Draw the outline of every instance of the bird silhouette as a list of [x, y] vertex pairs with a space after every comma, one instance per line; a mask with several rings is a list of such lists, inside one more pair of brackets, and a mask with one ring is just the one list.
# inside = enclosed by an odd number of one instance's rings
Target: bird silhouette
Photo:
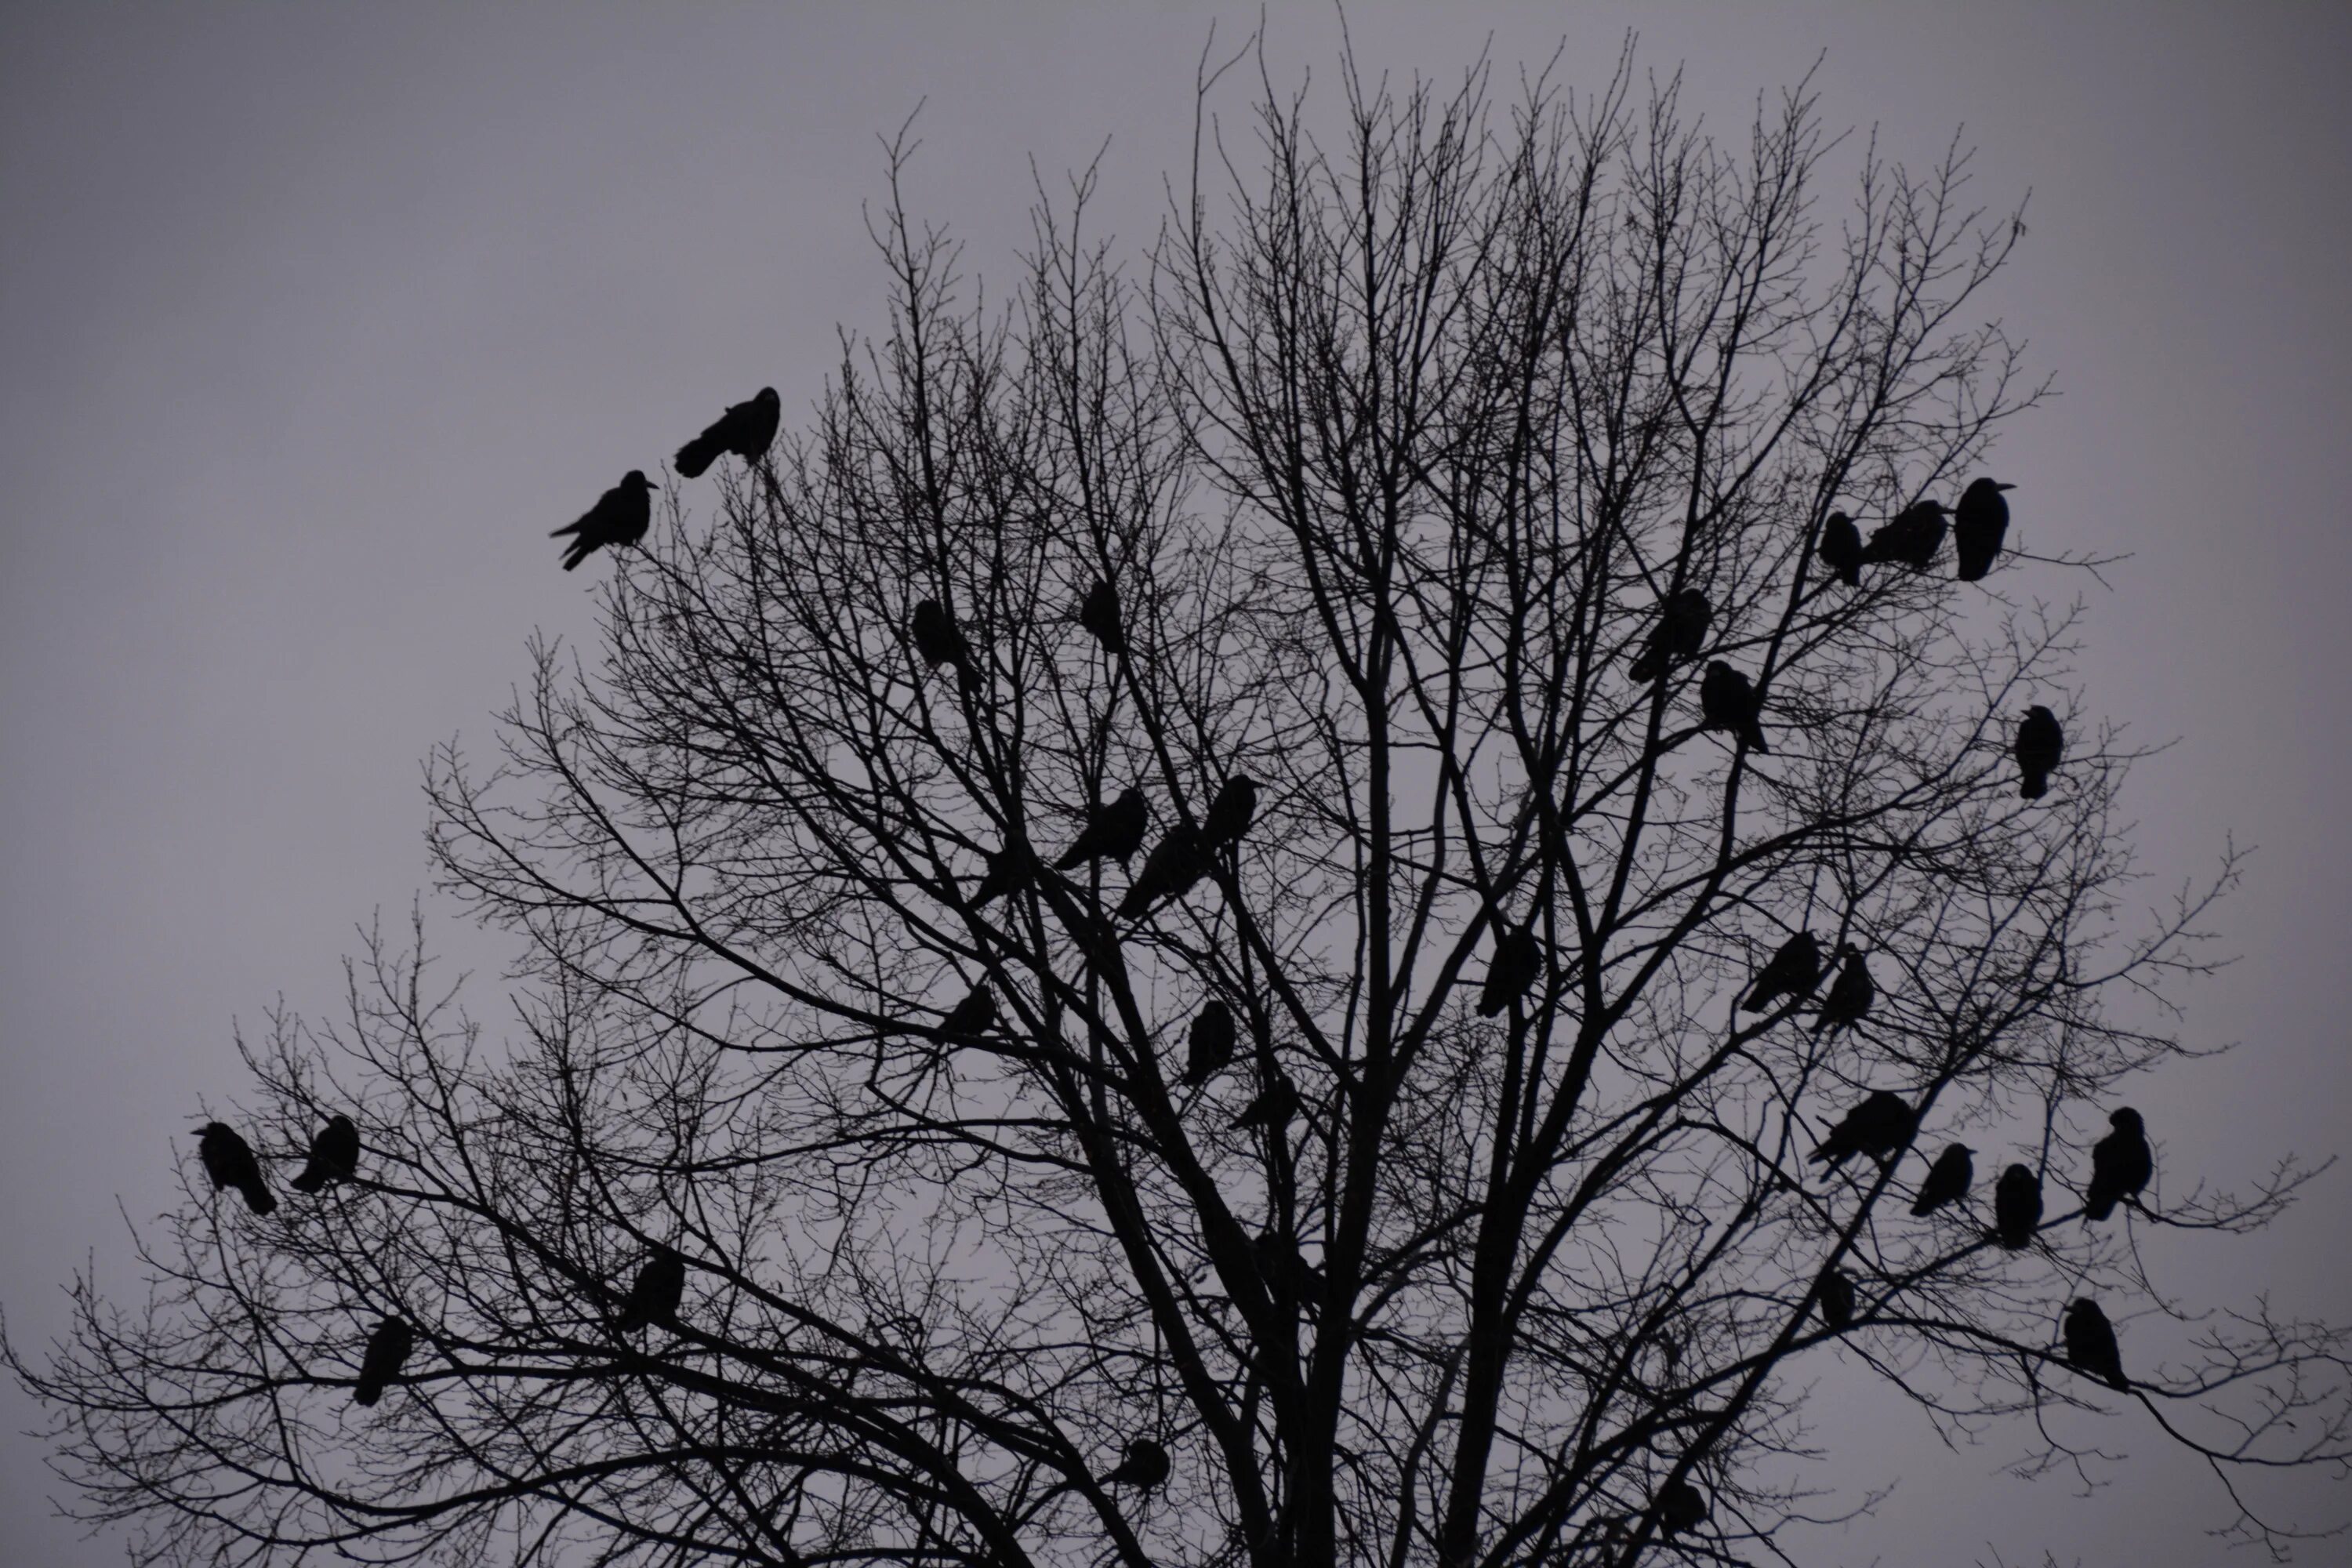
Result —
[[1980, 477], [1966, 487], [1953, 512], [1952, 531], [1958, 562], [1958, 578], [1962, 581], [1978, 581], [1984, 577], [1994, 564], [2004, 539], [2009, 521], [2009, 508], [2001, 493], [2015, 487]]
[[1910, 1212], [1916, 1216], [1925, 1216], [1966, 1196], [1973, 1179], [1972, 1150], [1958, 1143], [1948, 1146], [1932, 1165], [1915, 1199]]
[[1094, 807], [1078, 837], [1055, 862], [1057, 869], [1069, 870], [1105, 858], [1118, 859], [1123, 868], [1141, 846], [1149, 824], [1149, 810], [1140, 790], [1130, 785], [1109, 804]]
[[1832, 1267], [1824, 1270], [1819, 1280], [1818, 1300], [1822, 1319], [1832, 1330], [1841, 1331], [1849, 1327], [1854, 1317], [1856, 1300], [1854, 1284], [1851, 1277], [1842, 1269]]
[[1994, 1194], [1995, 1233], [2000, 1245], [2011, 1251], [2021, 1250], [2030, 1246], [2039, 1226], [2044, 1208], [2041, 1177], [2023, 1163], [2011, 1163], [1997, 1183]]
[[1258, 1234], [1253, 1244], [1253, 1258], [1259, 1274], [1277, 1300], [1304, 1301], [1318, 1298], [1323, 1288], [1322, 1271], [1306, 1260], [1297, 1246], [1272, 1230]]
[[1903, 563], [1916, 573], [1927, 571], [1947, 533], [1946, 509], [1940, 503], [1923, 500], [1899, 512], [1894, 519], [1874, 530], [1860, 556], [1861, 563]]
[[1476, 1012], [1481, 1018], [1499, 1016], [1534, 985], [1541, 973], [1543, 963], [1541, 944], [1531, 924], [1513, 928], [1498, 919], [1499, 934], [1481, 989]]
[[919, 655], [929, 668], [935, 668], [942, 663], [956, 667], [961, 683], [969, 689], [976, 679], [977, 672], [971, 646], [950, 611], [938, 601], [927, 598], [915, 605], [908, 629]]
[[1178, 820], [1153, 849], [1117, 909], [1120, 917], [1139, 918], [1163, 900], [1182, 898], [1208, 870], [1210, 862], [1200, 829], [1189, 820]]
[[1860, 569], [1864, 562], [1864, 547], [1859, 530], [1850, 516], [1843, 511], [1832, 511], [1826, 520], [1816, 550], [1819, 559], [1832, 571], [1837, 580], [1848, 586], [1859, 586]]
[[1698, 1489], [1686, 1481], [1675, 1480], [1668, 1483], [1660, 1492], [1657, 1508], [1661, 1530], [1669, 1540], [1705, 1522], [1710, 1513], [1709, 1504]]
[[1700, 684], [1700, 701], [1703, 729], [1734, 731], [1749, 748], [1761, 754], [1770, 754], [1759, 719], [1762, 701], [1746, 675], [1725, 661], [1718, 659], [1708, 662]]
[[567, 546], [562, 565], [567, 572], [574, 569], [598, 548], [637, 543], [650, 529], [652, 484], [642, 470], [631, 469], [620, 483], [604, 492], [594, 506], [571, 524], [551, 531], [550, 538], [576, 535]]
[[971, 908], [976, 910], [997, 898], [1026, 887], [1033, 879], [1038, 868], [1037, 857], [1026, 842], [1016, 837], [1009, 838], [1002, 850], [986, 854], [987, 870], [975, 887], [971, 898]]
[[939, 1027], [940, 1037], [951, 1040], [978, 1041], [994, 1026], [998, 1014], [996, 998], [986, 982], [982, 980], [944, 1016]]
[[1816, 1035], [1853, 1026], [1867, 1015], [1874, 1002], [1875, 991], [1864, 954], [1852, 942], [1841, 943], [1837, 951], [1842, 962], [1839, 972], [1823, 1000], [1811, 1032]]
[[652, 1324], [676, 1328], [686, 1280], [686, 1267], [683, 1256], [666, 1245], [654, 1244], [648, 1260], [640, 1267], [620, 1313], [614, 1319], [614, 1331], [625, 1333]]
[[362, 1406], [375, 1406], [388, 1384], [396, 1377], [413, 1352], [415, 1340], [413, 1329], [402, 1317], [387, 1317], [373, 1330], [367, 1342], [353, 1394], [354, 1402]]
[[2021, 772], [2020, 797], [2037, 800], [2046, 795], [2050, 773], [2057, 768], [2063, 755], [2063, 737], [2060, 723], [2049, 708], [2032, 704], [2017, 729], [2013, 752]]
[[289, 1184], [297, 1191], [311, 1194], [336, 1182], [351, 1180], [354, 1176], [360, 1144], [356, 1125], [346, 1116], [335, 1113], [313, 1137], [304, 1168]]
[[1171, 1471], [1170, 1456], [1162, 1446], [1150, 1438], [1137, 1438], [1126, 1444], [1121, 1461], [1099, 1479], [1098, 1484], [1129, 1486], [1142, 1491], [1150, 1491], [1163, 1485]]
[[2153, 1176], [2153, 1157], [2139, 1112], [2127, 1108], [2116, 1110], [2109, 1119], [2113, 1131], [2095, 1144], [2092, 1152], [2092, 1177], [2084, 1201], [2085, 1221], [2104, 1221], [2110, 1217], [2118, 1200], [2137, 1197]]
[[2118, 1343], [2111, 1323], [2098, 1305], [2089, 1299], [2078, 1299], [2070, 1305], [2063, 1317], [2063, 1327], [2066, 1362], [2076, 1370], [2100, 1378], [2117, 1392], [2128, 1392], [2131, 1385], [2121, 1366]]
[[685, 479], [699, 478], [720, 455], [731, 453], [751, 463], [766, 454], [777, 433], [781, 413], [780, 398], [772, 387], [762, 387], [751, 399], [731, 405], [701, 434], [679, 448], [674, 460], [677, 473]]
[[1092, 634], [1110, 655], [1124, 658], [1127, 650], [1119, 600], [1114, 585], [1107, 580], [1097, 582], [1084, 597], [1077, 618], [1081, 626]]
[[1198, 1088], [1229, 1066], [1236, 1055], [1237, 1033], [1232, 1008], [1221, 999], [1213, 999], [1195, 1016], [1190, 1026], [1188, 1059], [1182, 1080], [1186, 1085]]
[[1264, 1128], [1271, 1131], [1280, 1131], [1297, 1116], [1299, 1101], [1297, 1091], [1288, 1078], [1276, 1070], [1266, 1075], [1264, 1087], [1234, 1120], [1232, 1125], [1236, 1129]]
[[1245, 774], [1236, 773], [1228, 778], [1211, 803], [1203, 820], [1202, 832], [1203, 851], [1213, 852], [1238, 841], [1246, 831], [1256, 808], [1258, 791], [1256, 782]]
[[267, 1216], [278, 1205], [265, 1182], [254, 1152], [243, 1138], [225, 1122], [210, 1121], [199, 1131], [199, 1159], [215, 1192], [233, 1185], [240, 1192], [252, 1214]]
[[1891, 1091], [1877, 1089], [1842, 1119], [1811, 1154], [1811, 1162], [1826, 1164], [1832, 1173], [1853, 1155], [1863, 1154], [1880, 1162], [1899, 1150], [1911, 1134], [1915, 1117], [1906, 1100]]
[[1748, 1013], [1768, 1011], [1783, 998], [1795, 1002], [1806, 1001], [1817, 988], [1822, 969], [1822, 954], [1817, 939], [1808, 931], [1801, 931], [1787, 940], [1757, 975], [1740, 1008]]
[[1668, 595], [1660, 605], [1658, 616], [1647, 637], [1644, 651], [1631, 667], [1629, 676], [1637, 682], [1649, 682], [1664, 676], [1675, 663], [1695, 657], [1702, 647], [1712, 615], [1712, 605], [1704, 592], [1686, 588]]

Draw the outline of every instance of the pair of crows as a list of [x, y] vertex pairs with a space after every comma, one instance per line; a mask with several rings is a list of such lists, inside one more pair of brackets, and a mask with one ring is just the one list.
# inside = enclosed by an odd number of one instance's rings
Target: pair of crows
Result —
[[[763, 456], [773, 442], [780, 425], [781, 401], [773, 387], [763, 387], [750, 400], [731, 405], [702, 433], [677, 449], [675, 468], [683, 479], [699, 478], [721, 455], [732, 454], [751, 464]], [[572, 536], [562, 559], [563, 569], [572, 571], [600, 547], [634, 544], [643, 538], [650, 527], [653, 484], [642, 469], [633, 469], [574, 522], [551, 531], [551, 537]]]

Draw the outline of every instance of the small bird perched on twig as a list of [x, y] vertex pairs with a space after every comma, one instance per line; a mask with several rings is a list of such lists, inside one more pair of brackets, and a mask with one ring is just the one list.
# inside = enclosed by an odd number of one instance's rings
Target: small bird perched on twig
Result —
[[1980, 477], [1965, 488], [1953, 514], [1952, 531], [1958, 563], [1958, 580], [1975, 582], [1987, 575], [1998, 556], [2009, 521], [2009, 508], [2001, 493], [2015, 487]]
[[2085, 1221], [2103, 1221], [2110, 1217], [2118, 1200], [2137, 1197], [2153, 1176], [2153, 1156], [2139, 1112], [2126, 1107], [2115, 1111], [2109, 1119], [2113, 1131], [2095, 1144], [2092, 1152], [2093, 1176], [2084, 1201]]
[[1957, 1143], [1948, 1146], [1935, 1161], [1909, 1211], [1915, 1216], [1924, 1216], [1965, 1197], [1973, 1179], [1972, 1149]]
[[1712, 614], [1711, 603], [1704, 593], [1690, 587], [1668, 595], [1660, 605], [1657, 619], [1649, 634], [1643, 653], [1633, 663], [1628, 673], [1633, 681], [1646, 683], [1664, 676], [1674, 664], [1696, 657], [1703, 644]]
[[1880, 1161], [1897, 1152], [1912, 1133], [1914, 1115], [1906, 1100], [1891, 1091], [1875, 1090], [1840, 1121], [1810, 1155], [1811, 1163], [1825, 1163], [1832, 1173], [1857, 1152]]
[[1843, 511], [1832, 511], [1825, 521], [1815, 553], [1840, 582], [1848, 586], [1859, 586], [1860, 569], [1864, 562], [1864, 547], [1859, 530], [1850, 516]]
[[779, 428], [781, 411], [780, 400], [773, 387], [762, 387], [751, 399], [731, 405], [699, 435], [678, 449], [674, 462], [681, 478], [698, 478], [720, 456], [730, 453], [753, 463], [767, 452]]
[[1906, 564], [1915, 573], [1927, 572], [1947, 532], [1946, 508], [1937, 501], [1923, 500], [1910, 506], [1874, 531], [1860, 557], [1862, 563], [1886, 563]]
[[353, 1179], [360, 1146], [356, 1125], [346, 1116], [335, 1113], [313, 1137], [304, 1168], [289, 1184], [297, 1191], [311, 1194], [336, 1182]]
[[1747, 676], [1721, 658], [1708, 662], [1700, 683], [1702, 729], [1732, 731], [1751, 750], [1769, 756], [1770, 749], [1759, 723], [1761, 700]]
[[1541, 974], [1543, 964], [1541, 944], [1531, 924], [1513, 928], [1498, 919], [1499, 935], [1482, 986], [1476, 1011], [1480, 1017], [1492, 1017], [1501, 1015], [1533, 986]]
[[1093, 635], [1109, 655], [1123, 658], [1128, 654], [1118, 596], [1112, 584], [1106, 580], [1096, 583], [1084, 598], [1077, 618], [1081, 626]]
[[414, 1350], [414, 1331], [405, 1320], [396, 1315], [385, 1318], [371, 1334], [363, 1353], [361, 1370], [355, 1383], [353, 1401], [362, 1406], [374, 1406], [392, 1380], [396, 1377]]
[[1996, 1236], [2000, 1245], [2011, 1251], [2021, 1250], [2031, 1245], [2043, 1214], [2043, 1199], [2041, 1177], [2023, 1163], [2011, 1163], [1996, 1184], [1994, 1199]]
[[215, 1191], [234, 1186], [239, 1191], [252, 1213], [264, 1216], [275, 1211], [278, 1204], [264, 1180], [257, 1160], [243, 1137], [225, 1123], [214, 1121], [205, 1125], [199, 1131], [199, 1158]]
[[1070, 870], [1106, 858], [1118, 860], [1123, 868], [1140, 847], [1149, 825], [1149, 809], [1140, 790], [1129, 785], [1111, 803], [1093, 808], [1078, 837], [1055, 862], [1056, 869]]
[[612, 1325], [615, 1332], [627, 1332], [650, 1324], [676, 1328], [686, 1280], [686, 1267], [683, 1256], [666, 1245], [654, 1244], [649, 1259], [639, 1268], [623, 1308]]
[[2063, 758], [2063, 736], [2060, 723], [2049, 708], [2038, 704], [2031, 706], [2016, 732], [2013, 753], [2021, 773], [2020, 796], [2024, 799], [2039, 799], [2047, 794], [2049, 777]]
[[2118, 1392], [2129, 1392], [2130, 1384], [2121, 1366], [2118, 1343], [2110, 1321], [2094, 1300], [2080, 1298], [2068, 1307], [2063, 1323], [2066, 1362], [2077, 1370], [2099, 1377]]
[[642, 470], [631, 469], [619, 484], [606, 490], [588, 511], [572, 523], [551, 531], [550, 538], [576, 535], [567, 546], [562, 566], [568, 572], [575, 568], [599, 547], [634, 544], [642, 540], [650, 528], [652, 484]]
[[1841, 970], [1823, 1000], [1811, 1033], [1818, 1035], [1850, 1027], [1868, 1014], [1874, 1001], [1875, 990], [1863, 952], [1851, 942], [1843, 942], [1837, 951], [1842, 960]]
[[1809, 998], [1817, 987], [1822, 969], [1822, 954], [1817, 939], [1808, 931], [1801, 931], [1787, 940], [1758, 974], [1740, 1007], [1743, 1012], [1767, 1011], [1783, 1000], [1800, 1003]]

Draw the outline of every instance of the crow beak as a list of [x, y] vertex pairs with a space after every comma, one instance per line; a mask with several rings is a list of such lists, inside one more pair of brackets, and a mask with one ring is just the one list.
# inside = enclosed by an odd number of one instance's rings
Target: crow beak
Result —
[[2000, 491], [2007, 491], [2017, 488], [2014, 484], [2003, 483], [1997, 483], [1995, 489]]

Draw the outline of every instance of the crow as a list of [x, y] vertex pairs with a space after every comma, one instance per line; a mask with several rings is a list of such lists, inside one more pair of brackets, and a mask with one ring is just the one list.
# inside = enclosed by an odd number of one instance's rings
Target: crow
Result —
[[1127, 652], [1119, 600], [1113, 584], [1106, 580], [1097, 582], [1084, 597], [1077, 617], [1080, 626], [1094, 636], [1109, 654], [1124, 658]]
[[2001, 1247], [2013, 1251], [2030, 1247], [2044, 1212], [2041, 1177], [2023, 1163], [2012, 1163], [2005, 1170], [1996, 1184], [1994, 1202], [1997, 1237]]
[[1098, 1484], [1130, 1486], [1141, 1491], [1150, 1491], [1163, 1485], [1171, 1472], [1171, 1458], [1164, 1447], [1151, 1439], [1140, 1438], [1128, 1442], [1119, 1464], [1100, 1478]]
[[1856, 1300], [1853, 1279], [1842, 1269], [1832, 1267], [1824, 1270], [1819, 1280], [1818, 1300], [1822, 1319], [1832, 1331], [1842, 1331], [1851, 1324], [1854, 1316]]
[[1686, 1481], [1676, 1480], [1668, 1483], [1661, 1491], [1658, 1501], [1658, 1517], [1663, 1533], [1670, 1540], [1684, 1531], [1694, 1529], [1707, 1519], [1711, 1509], [1703, 1495]]
[[369, 1336], [352, 1397], [359, 1405], [372, 1407], [377, 1405], [387, 1385], [395, 1378], [414, 1350], [414, 1331], [405, 1320], [396, 1315], [385, 1318]]
[[2037, 704], [2032, 706], [2017, 730], [2013, 753], [2021, 773], [2020, 795], [2022, 799], [2040, 799], [2047, 793], [2050, 773], [2058, 766], [2063, 750], [2063, 735], [2059, 722], [2049, 708]]
[[1236, 1053], [1237, 1034], [1233, 1011], [1225, 1002], [1214, 998], [1204, 1005], [1190, 1026], [1188, 1059], [1182, 1080], [1187, 1086], [1198, 1088], [1231, 1064]]
[[997, 1002], [988, 984], [983, 980], [943, 1016], [937, 1031], [943, 1039], [977, 1042], [994, 1026], [998, 1016]]
[[2109, 1119], [2114, 1131], [2095, 1143], [2092, 1152], [2092, 1177], [2084, 1201], [2085, 1221], [2108, 1220], [2118, 1200], [2137, 1197], [2153, 1176], [2153, 1157], [2138, 1111], [2127, 1108], [2116, 1110]]
[[313, 1137], [304, 1169], [289, 1184], [295, 1191], [314, 1194], [335, 1182], [351, 1180], [354, 1176], [360, 1144], [356, 1125], [346, 1116], [335, 1113]]
[[1924, 500], [1904, 510], [1888, 522], [1875, 529], [1858, 558], [1862, 563], [1887, 563], [1906, 564], [1916, 573], [1927, 572], [1947, 532], [1946, 508], [1935, 501]]
[[1164, 899], [1181, 899], [1209, 869], [1209, 858], [1200, 829], [1189, 820], [1179, 820], [1155, 847], [1117, 909], [1119, 917], [1141, 918]]
[[1916, 1216], [1924, 1216], [1965, 1196], [1973, 1181], [1972, 1149], [1956, 1143], [1948, 1146], [1935, 1161], [1914, 1202], [1910, 1212]]
[[1843, 511], [1832, 511], [1825, 521], [1816, 552], [1821, 561], [1832, 571], [1837, 580], [1849, 586], [1859, 586], [1864, 548], [1858, 529], [1850, 516]]
[[973, 889], [971, 906], [975, 911], [997, 898], [1026, 887], [1033, 879], [1038, 868], [1037, 858], [1026, 842], [1016, 837], [1010, 837], [1002, 851], [986, 854], [987, 871]]
[[551, 531], [550, 538], [576, 535], [567, 546], [562, 565], [567, 572], [574, 569], [599, 547], [635, 544], [644, 538], [650, 526], [652, 484], [642, 470], [631, 469], [619, 484], [604, 492], [594, 506], [572, 523]]
[[646, 1326], [657, 1324], [676, 1328], [686, 1280], [686, 1264], [681, 1255], [666, 1245], [655, 1244], [648, 1260], [640, 1268], [620, 1313], [614, 1321], [614, 1331], [624, 1333]]
[[1870, 1012], [1876, 993], [1864, 954], [1850, 942], [1839, 945], [1840, 970], [1823, 1000], [1811, 1033], [1815, 1035], [1853, 1026]]
[[774, 439], [780, 422], [781, 402], [773, 387], [763, 387], [752, 399], [729, 406], [719, 418], [677, 451], [674, 464], [682, 479], [699, 478], [720, 455], [731, 453], [753, 463], [766, 453]]
[[1266, 1075], [1264, 1088], [1232, 1121], [1235, 1129], [1264, 1128], [1276, 1132], [1281, 1131], [1297, 1114], [1299, 1102], [1297, 1089], [1290, 1080], [1277, 1070]]
[[2111, 1322], [2094, 1300], [2079, 1298], [2067, 1308], [2063, 1323], [2066, 1362], [2074, 1369], [2099, 1377], [2117, 1392], [2128, 1392], [2131, 1385], [2121, 1366], [2118, 1344]]
[[1286, 1242], [1276, 1232], [1261, 1232], [1253, 1242], [1253, 1263], [1270, 1291], [1278, 1300], [1298, 1301], [1318, 1297], [1324, 1282], [1321, 1270], [1307, 1261], [1294, 1243]]
[[1236, 773], [1228, 778], [1208, 807], [1202, 826], [1202, 851], [1211, 852], [1239, 841], [1255, 816], [1259, 786], [1246, 774]]
[[1962, 581], [1979, 581], [1989, 573], [2000, 552], [2009, 521], [2009, 508], [2001, 493], [2015, 487], [1981, 477], [1966, 487], [1953, 513], [1952, 532], [1958, 561], [1958, 578]]
[[1664, 677], [1674, 664], [1695, 657], [1701, 647], [1712, 616], [1712, 605], [1705, 594], [1696, 589], [1685, 589], [1668, 595], [1660, 605], [1658, 617], [1646, 640], [1645, 650], [1628, 670], [1633, 680], [1645, 683]]
[[1543, 960], [1540, 942], [1531, 924], [1521, 927], [1502, 926], [1482, 986], [1476, 1010], [1480, 1017], [1493, 1017], [1502, 1014], [1532, 987], [1541, 973]]
[[1703, 729], [1734, 731], [1742, 742], [1757, 752], [1769, 755], [1770, 750], [1759, 722], [1761, 702], [1747, 676], [1725, 661], [1718, 659], [1708, 662], [1699, 685]]
[[199, 1152], [201, 1163], [215, 1191], [233, 1186], [239, 1190], [252, 1213], [267, 1216], [278, 1205], [266, 1184], [258, 1163], [249, 1145], [229, 1125], [213, 1121], [199, 1130]]
[[1756, 977], [1740, 1008], [1746, 1012], [1767, 1011], [1783, 998], [1799, 1004], [1810, 998], [1819, 984], [1822, 967], [1822, 956], [1818, 940], [1808, 931], [1801, 931], [1783, 943]]
[[1811, 1162], [1826, 1163], [1832, 1172], [1857, 1152], [1880, 1161], [1897, 1152], [1912, 1132], [1914, 1115], [1906, 1100], [1891, 1091], [1875, 1090], [1840, 1121], [1810, 1155]]
[[925, 599], [915, 605], [908, 630], [919, 657], [932, 669], [944, 663], [956, 667], [961, 683], [969, 689], [978, 677], [971, 646], [949, 610], [936, 600]]
[[1117, 859], [1124, 868], [1140, 846], [1148, 826], [1149, 811], [1139, 788], [1129, 786], [1110, 804], [1092, 809], [1079, 836], [1055, 862], [1056, 869], [1069, 870], [1105, 858]]

